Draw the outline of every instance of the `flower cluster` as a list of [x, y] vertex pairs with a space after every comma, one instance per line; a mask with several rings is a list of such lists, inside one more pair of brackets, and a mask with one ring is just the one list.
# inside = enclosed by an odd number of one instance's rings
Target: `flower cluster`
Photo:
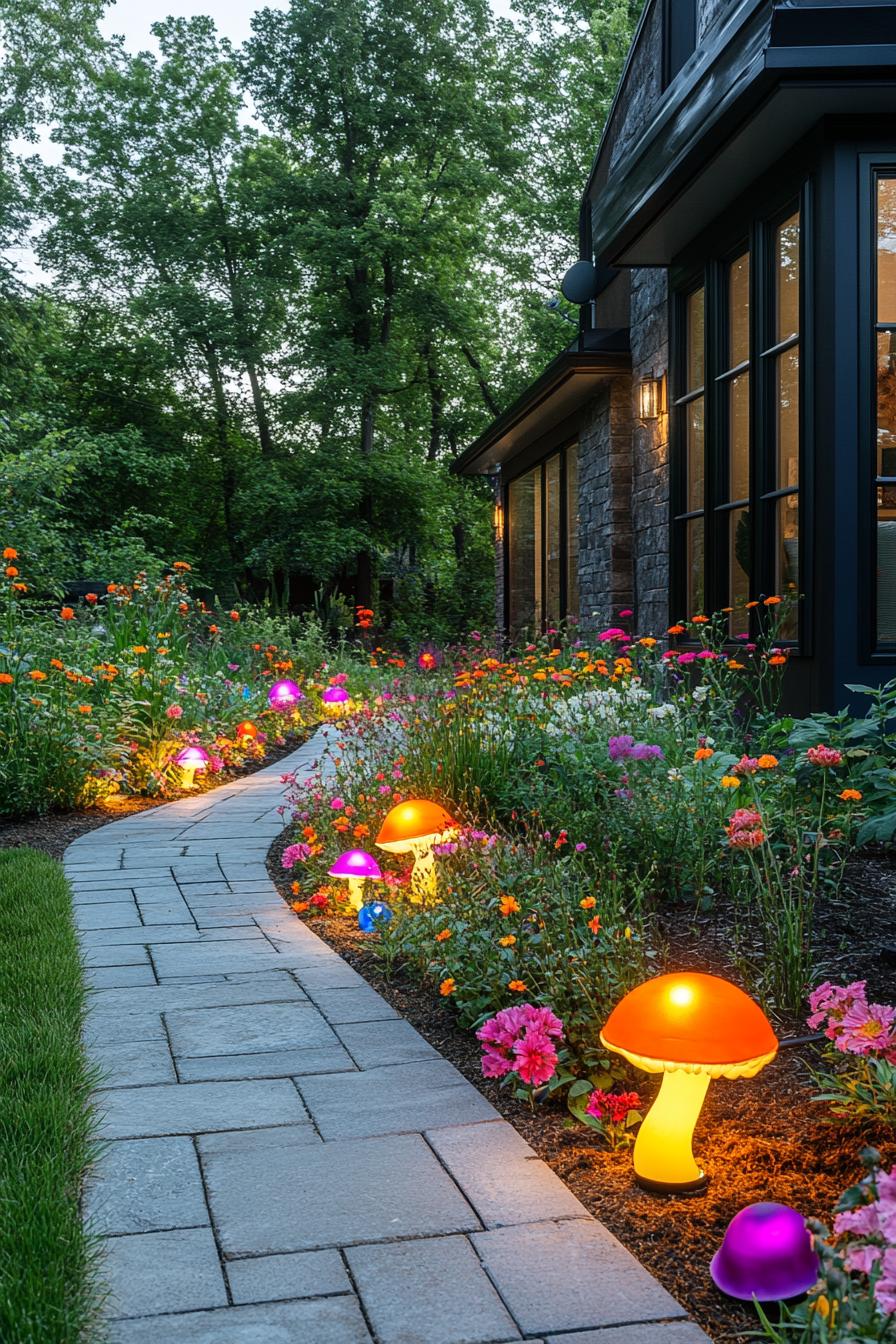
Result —
[[554, 1076], [558, 1062], [557, 1046], [564, 1038], [563, 1022], [549, 1009], [525, 1003], [502, 1010], [483, 1024], [476, 1034], [483, 1045], [482, 1072], [485, 1078], [499, 1078], [515, 1072], [522, 1082], [532, 1087], [543, 1086]]
[[888, 1173], [877, 1169], [863, 1181], [858, 1188], [865, 1200], [856, 1207], [841, 1208], [834, 1220], [834, 1233], [848, 1240], [842, 1253], [845, 1266], [852, 1273], [874, 1277], [874, 1295], [880, 1312], [885, 1315], [896, 1312], [896, 1166]]
[[602, 1089], [595, 1089], [590, 1094], [585, 1112], [596, 1119], [616, 1124], [624, 1122], [630, 1111], [637, 1111], [642, 1103], [638, 1093], [633, 1091], [618, 1093], [609, 1092]]
[[824, 1034], [839, 1052], [858, 1055], [881, 1054], [888, 1062], [896, 1064], [896, 1006], [869, 1003], [865, 993], [866, 981], [857, 981], [845, 986], [836, 986], [826, 981], [809, 995], [810, 1015], [806, 1021], [813, 1030], [818, 1030], [824, 1023]]
[[608, 743], [608, 753], [611, 760], [629, 759], [640, 761], [656, 759], [663, 759], [663, 750], [659, 745], [636, 741], [632, 736], [627, 734], [611, 737]]
[[766, 837], [762, 825], [762, 815], [757, 811], [740, 807], [734, 811], [725, 827], [729, 846], [735, 849], [754, 849], [763, 843]]

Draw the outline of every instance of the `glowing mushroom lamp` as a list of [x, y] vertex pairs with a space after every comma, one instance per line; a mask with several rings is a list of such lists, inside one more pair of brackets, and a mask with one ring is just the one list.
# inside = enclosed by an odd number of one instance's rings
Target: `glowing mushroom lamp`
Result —
[[237, 741], [255, 740], [258, 735], [258, 729], [251, 721], [245, 720], [237, 724], [236, 733]]
[[400, 854], [412, 853], [415, 860], [411, 876], [411, 900], [419, 904], [427, 897], [435, 897], [437, 886], [433, 849], [434, 844], [444, 843], [459, 824], [439, 805], [425, 800], [408, 800], [393, 807], [386, 816], [375, 843], [386, 852]]
[[354, 849], [345, 852], [337, 858], [333, 865], [328, 871], [330, 876], [347, 880], [350, 904], [355, 911], [360, 911], [364, 903], [363, 898], [364, 884], [367, 880], [382, 881], [382, 872], [374, 857], [362, 849]]
[[208, 766], [210, 757], [202, 747], [190, 745], [181, 749], [174, 759], [182, 772], [182, 788], [191, 789], [195, 787], [195, 773], [204, 771]]
[[350, 701], [349, 692], [342, 686], [335, 686], [331, 685], [324, 689], [321, 696], [322, 703], [330, 714], [337, 715], [344, 710]]
[[729, 1296], [742, 1300], [781, 1301], [803, 1294], [817, 1281], [820, 1272], [819, 1259], [804, 1219], [797, 1211], [786, 1205], [773, 1202], [761, 1202], [746, 1207], [738, 1212], [730, 1222], [720, 1247], [711, 1263], [710, 1272], [717, 1287]]
[[700, 973], [677, 973], [656, 977], [635, 988], [616, 1005], [599, 1037], [604, 1046], [646, 1072], [663, 1074], [659, 1093], [639, 1129], [633, 1152], [635, 1177], [644, 1188], [661, 1192], [685, 1192], [703, 1189], [707, 1179], [692, 1157], [692, 1137], [711, 1078], [741, 1079], [755, 1076], [777, 1053], [778, 1041], [762, 1009], [737, 987], [720, 978]]
[[268, 695], [268, 699], [270, 707], [280, 713], [288, 713], [294, 709], [299, 702], [305, 698], [303, 693], [295, 681], [288, 679], [284, 679], [274, 683], [270, 688]]
[[388, 923], [394, 916], [389, 906], [382, 902], [377, 901], [363, 905], [358, 913], [358, 927], [361, 932], [369, 933], [376, 932], [378, 924]]

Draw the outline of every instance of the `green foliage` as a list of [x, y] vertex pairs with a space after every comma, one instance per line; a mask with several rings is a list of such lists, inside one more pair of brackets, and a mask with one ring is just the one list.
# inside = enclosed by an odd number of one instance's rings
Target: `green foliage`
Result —
[[0, 1017], [3, 1045], [0, 1055], [0, 1338], [18, 1344], [81, 1344], [96, 1321], [97, 1303], [94, 1241], [82, 1225], [79, 1203], [82, 1180], [94, 1151], [90, 1092], [95, 1080], [88, 1069], [81, 1040], [85, 993], [68, 887], [59, 864], [33, 850], [0, 850]]

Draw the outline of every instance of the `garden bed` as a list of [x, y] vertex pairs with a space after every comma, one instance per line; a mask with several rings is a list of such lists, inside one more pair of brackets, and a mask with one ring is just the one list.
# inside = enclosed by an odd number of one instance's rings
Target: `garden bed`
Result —
[[[886, 1167], [896, 1162], [896, 1132], [889, 1138], [874, 1124], [832, 1124], [828, 1108], [811, 1100], [816, 1090], [808, 1070], [815, 1053], [810, 1045], [784, 1048], [772, 1064], [750, 1082], [714, 1081], [695, 1134], [695, 1150], [711, 1181], [704, 1195], [677, 1198], [647, 1195], [633, 1181], [630, 1151], [611, 1152], [592, 1131], [572, 1122], [564, 1106], [550, 1101], [531, 1110], [497, 1083], [481, 1077], [481, 1049], [473, 1033], [460, 1029], [453, 1008], [429, 985], [398, 973], [387, 981], [368, 935], [361, 934], [351, 918], [325, 914], [309, 917], [308, 925], [374, 986], [376, 990], [483, 1093], [573, 1191], [580, 1201], [623, 1242], [716, 1340], [746, 1340], [757, 1325], [754, 1309], [725, 1297], [714, 1286], [707, 1269], [732, 1215], [747, 1204], [773, 1198], [828, 1223], [839, 1194], [861, 1175], [858, 1151], [869, 1143], [879, 1148]], [[896, 927], [896, 864], [889, 855], [853, 861], [844, 893], [819, 914], [819, 961], [840, 979], [868, 978], [870, 992], [892, 995], [894, 967], [881, 945], [880, 931]], [[664, 963], [732, 974], [725, 935], [729, 912], [721, 905], [698, 920], [699, 936], [693, 939], [691, 911], [678, 906], [663, 912]], [[269, 872], [285, 900], [291, 901], [290, 884], [279, 862], [288, 835], [270, 851]], [[806, 1033], [804, 1021], [778, 1025], [781, 1032]], [[639, 1073], [636, 1085], [651, 1096], [654, 1084]]]

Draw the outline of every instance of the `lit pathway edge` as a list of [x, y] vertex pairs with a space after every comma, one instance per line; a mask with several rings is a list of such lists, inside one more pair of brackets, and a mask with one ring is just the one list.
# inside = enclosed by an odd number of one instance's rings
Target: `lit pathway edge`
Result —
[[97, 1100], [104, 1146], [84, 1193], [85, 1219], [103, 1237], [109, 1344], [508, 1344], [522, 1339], [550, 1344], [697, 1344], [708, 1339], [664, 1288], [597, 1222], [495, 1109], [349, 966], [286, 908], [266, 873], [266, 854], [282, 828], [283, 774], [310, 770], [326, 743], [324, 730], [277, 764], [212, 791], [109, 824], [74, 841], [64, 859], [92, 990], [86, 1032], [90, 1054], [105, 1072]]

